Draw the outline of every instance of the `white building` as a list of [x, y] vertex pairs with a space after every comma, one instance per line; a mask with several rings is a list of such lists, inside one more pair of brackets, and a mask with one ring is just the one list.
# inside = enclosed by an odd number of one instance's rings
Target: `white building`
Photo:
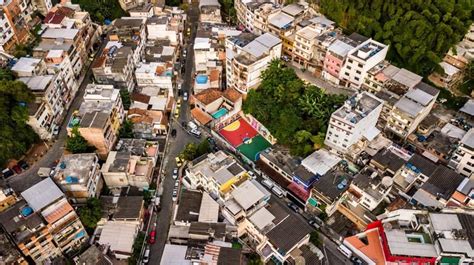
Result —
[[280, 57], [282, 49], [282, 41], [277, 37], [270, 33], [266, 33], [258, 37], [254, 35], [246, 33], [239, 34], [241, 35], [231, 37], [226, 39], [226, 63], [227, 83], [229, 87], [233, 87], [241, 93], [247, 94], [249, 90], [258, 87], [261, 81], [261, 74], [272, 60]]
[[385, 128], [402, 138], [405, 138], [413, 132], [414, 132], [420, 123], [430, 112], [434, 105], [439, 92], [440, 91], [430, 86], [425, 83], [421, 82], [412, 89], [411, 89], [399, 100], [395, 104], [391, 112]]
[[347, 58], [341, 71], [338, 79], [345, 81], [346, 86], [350, 86], [355, 88], [359, 88], [364, 80], [369, 70], [370, 69], [385, 59], [389, 46], [383, 44], [373, 40], [369, 39], [350, 51], [347, 56]]
[[326, 136], [325, 143], [328, 147], [333, 148], [339, 152], [346, 153], [351, 146], [359, 141], [364, 137], [371, 141], [378, 133], [378, 130], [375, 128], [383, 106], [383, 101], [371, 94], [366, 92], [363, 92], [346, 100], [343, 106], [334, 112], [331, 116], [328, 129]]
[[65, 105], [61, 95], [61, 89], [62, 83], [58, 76], [59, 75], [39, 75], [41, 76], [25, 77], [20, 78], [19, 81], [25, 83], [35, 96], [35, 102], [29, 106], [29, 118], [28, 123], [43, 140], [50, 140], [53, 136], [53, 131], [60, 126], [64, 118]]
[[449, 166], [454, 169], [459, 173], [467, 177], [470, 177], [474, 171], [474, 128], [468, 131], [464, 136], [460, 142], [455, 152], [451, 158], [449, 162]]
[[0, 47], [2, 47], [3, 48], [5, 44], [9, 42], [14, 36], [15, 34], [11, 24], [8, 18], [5, 13], [1, 10], [0, 11], [0, 28], [2, 28], [2, 33], [0, 36]]
[[173, 67], [165, 63], [151, 62], [153, 63], [144, 63], [138, 66], [135, 72], [135, 76], [137, 81], [137, 86], [139, 89], [141, 94], [144, 94], [150, 96], [164, 95], [173, 96]]
[[46, 70], [46, 66], [43, 60], [38, 58], [21, 57], [15, 64], [11, 69], [18, 77], [30, 77], [44, 74]]
[[181, 35], [180, 31], [172, 25], [173, 18], [166, 16], [155, 16], [147, 19], [146, 25], [148, 36], [147, 35], [148, 40], [166, 39], [169, 40], [172, 45], [176, 45], [180, 43]]

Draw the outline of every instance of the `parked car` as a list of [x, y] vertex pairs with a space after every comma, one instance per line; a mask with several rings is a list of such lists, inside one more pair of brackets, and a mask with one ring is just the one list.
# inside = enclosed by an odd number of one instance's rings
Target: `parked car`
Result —
[[172, 201], [177, 201], [178, 194], [178, 190], [176, 189], [174, 189], [173, 192], [172, 197]]
[[178, 169], [176, 168], [173, 169], [173, 175], [172, 173], [173, 179], [177, 179], [178, 177]]
[[198, 138], [202, 137], [201, 136], [201, 132], [197, 129], [193, 129], [191, 130], [190, 131], [191, 135], [192, 134]]
[[183, 94], [183, 100], [186, 101], [188, 100], [188, 94], [189, 93], [185, 92]]
[[178, 167], [182, 166], [183, 162], [181, 158], [177, 157], [175, 157], [176, 164]]
[[154, 244], [156, 241], [156, 225], [154, 225], [151, 232], [150, 231], [148, 242], [150, 244]]
[[251, 179], [255, 179], [256, 177], [255, 173], [253, 171], [249, 171], [247, 172]]
[[288, 207], [292, 209], [294, 212], [299, 213], [300, 211], [299, 207], [295, 204], [291, 202], [289, 202], [288, 205]]
[[7, 178], [13, 175], [14, 175], [14, 173], [11, 169], [7, 168], [6, 168], [2, 170], [2, 174], [3, 178]]
[[18, 162], [18, 164], [23, 170], [27, 170], [29, 167], [29, 165], [25, 162], [27, 161], [21, 160]]
[[14, 166], [13, 165], [12, 170], [17, 174], [18, 174], [22, 172], [22, 170], [18, 164]]
[[179, 114], [180, 108], [177, 106], [176, 105], [174, 116], [175, 119], [178, 119], [179, 118]]
[[179, 186], [179, 180], [176, 180], [174, 186], [174, 187], [176, 190]]
[[146, 264], [149, 262], [149, 258], [150, 250], [149, 246], [147, 246], [145, 251], [144, 254], [142, 262]]
[[177, 133], [177, 130], [176, 129], [172, 129], [171, 134], [171, 135], [173, 138], [176, 137]]
[[312, 219], [308, 220], [308, 224], [309, 224], [315, 228], [318, 229], [320, 228], [320, 226], [316, 221], [314, 218], [310, 218]]

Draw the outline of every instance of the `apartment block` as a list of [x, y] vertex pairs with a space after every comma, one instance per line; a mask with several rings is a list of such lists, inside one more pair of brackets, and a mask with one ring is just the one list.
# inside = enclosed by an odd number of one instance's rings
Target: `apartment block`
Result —
[[435, 84], [436, 86], [445, 88], [450, 89], [457, 87], [463, 79], [463, 71], [462, 67], [461, 69], [445, 61], [443, 61], [439, 63], [439, 65], [442, 69], [442, 73], [435, 72], [429, 76], [429, 80]]
[[120, 0], [118, 1], [122, 9], [128, 11], [131, 9], [135, 8], [145, 3], [145, 1], [143, 0]]
[[46, 65], [44, 61], [42, 59], [38, 58], [21, 57], [15, 64], [11, 69], [19, 78], [24, 77], [31, 77], [39, 75], [42, 75], [46, 73]]
[[133, 56], [133, 62], [136, 66], [142, 59], [147, 38], [146, 27], [145, 23], [146, 19], [142, 18], [134, 18], [126, 17], [124, 18], [116, 19], [113, 24], [113, 28], [108, 35], [108, 41], [116, 41], [120, 43], [124, 46], [131, 48]]
[[35, 263], [51, 262], [57, 257], [76, 251], [87, 241], [88, 237], [84, 228], [73, 208], [68, 202], [65, 196], [50, 178], [47, 178], [21, 193], [23, 199], [2, 213], [0, 215], [2, 225], [13, 241], [24, 255], [33, 259]]
[[173, 96], [173, 83], [174, 75], [172, 66], [166, 63], [150, 62], [152, 63], [142, 63], [136, 68], [135, 75], [137, 83], [137, 87], [140, 93], [151, 97], [158, 96], [163, 96], [167, 98]]
[[[143, 109], [134, 107], [131, 107], [127, 112], [127, 119], [133, 123], [133, 129], [134, 137], [140, 139], [155, 140], [162, 136], [166, 135], [168, 132], [168, 120], [165, 115], [163, 111]], [[136, 103], [134, 101], [134, 106]]]
[[340, 108], [333, 113], [330, 120], [325, 143], [328, 147], [332, 148], [341, 153], [346, 153], [351, 146], [359, 141], [364, 137], [370, 140], [374, 138], [378, 133], [379, 131], [375, 128], [383, 106], [383, 101], [371, 94], [366, 92], [363, 92], [348, 99], [341, 108]]
[[39, 136], [41, 139], [48, 140], [52, 139], [54, 130], [60, 127], [65, 116], [65, 102], [63, 102], [62, 83], [58, 75], [37, 75], [39, 76], [27, 77], [22, 77], [18, 79], [27, 85], [35, 97], [35, 101], [29, 107], [29, 118], [28, 123]]
[[220, 14], [221, 7], [220, 3], [216, 0], [200, 0], [199, 3], [199, 8], [200, 14], [199, 21], [202, 22], [214, 23], [218, 23], [222, 22], [221, 12]]
[[130, 17], [149, 18], [151, 18], [154, 14], [154, 9], [152, 4], [150, 3], [144, 3], [140, 5], [133, 8], [128, 11], [130, 15]]
[[128, 151], [111, 151], [108, 155], [106, 162], [102, 167], [102, 173], [107, 187], [112, 188], [118, 188], [132, 186], [142, 189], [147, 189], [151, 182], [155, 164], [152, 159], [139, 155], [135, 155]]
[[454, 169], [459, 173], [467, 177], [471, 176], [474, 169], [474, 129], [470, 129], [464, 136], [458, 144], [456, 149], [451, 158], [449, 162], [449, 166]]
[[400, 96], [404, 95], [408, 90], [413, 88], [422, 81], [422, 77], [414, 73], [403, 68], [399, 68], [393, 65], [386, 61], [384, 61], [372, 67], [368, 72], [361, 86], [361, 89], [375, 94], [379, 92], [391, 93]]
[[231, 156], [222, 151], [219, 151], [215, 153], [210, 153], [196, 160], [192, 161], [186, 170], [186, 174], [182, 181], [185, 186], [192, 189], [196, 189], [201, 188], [222, 202], [228, 199], [232, 190], [233, 190], [246, 180], [249, 178], [245, 169]]
[[61, 84], [61, 95], [65, 105], [66, 110], [70, 105], [76, 94], [80, 85], [77, 78], [76, 79], [70, 58], [65, 50], [50, 50], [43, 59], [47, 69], [47, 74], [57, 74]]
[[97, 155], [93, 153], [87, 153], [85, 154], [76, 154], [64, 155], [61, 159], [55, 171], [54, 179], [72, 203], [85, 203], [90, 198], [95, 197], [99, 197], [103, 184], [103, 182]]
[[357, 47], [358, 43], [355, 41], [347, 37], [342, 37], [335, 40], [327, 47], [327, 51], [324, 58], [322, 77], [327, 80], [335, 84], [339, 84], [339, 78], [347, 56], [351, 50]]
[[53, 7], [52, 2], [51, 0], [33, 0], [32, 3], [35, 9], [39, 11], [42, 15], [46, 15], [51, 8]]
[[234, 89], [229, 88], [222, 92], [216, 89], [207, 89], [197, 94], [193, 95], [195, 107], [191, 111], [192, 117], [201, 125], [206, 125], [210, 123], [210, 127], [235, 115], [241, 111], [242, 101], [242, 95]]
[[257, 88], [261, 81], [260, 77], [262, 72], [266, 69], [268, 65], [272, 60], [281, 57], [282, 44], [281, 40], [277, 37], [270, 33], [266, 33], [258, 37], [244, 33], [243, 33], [237, 36], [228, 38], [226, 41], [226, 64], [227, 82], [228, 86], [234, 88], [241, 93], [246, 95], [250, 89], [254, 89]]
[[172, 17], [165, 15], [161, 16], [154, 16], [146, 20], [147, 38], [149, 40], [169, 40], [171, 45], [175, 46], [181, 43], [183, 38], [182, 33], [183, 29], [183, 25], [180, 25], [181, 19], [178, 17]]
[[430, 86], [425, 83], [421, 82], [411, 89], [399, 100], [395, 104], [391, 112], [390, 118], [388, 120], [385, 129], [391, 132], [399, 137], [404, 139], [414, 132], [420, 123], [430, 112], [434, 105], [439, 92], [440, 91]]
[[96, 81], [102, 84], [112, 85], [116, 88], [126, 90], [130, 92], [134, 90], [136, 84], [135, 83], [134, 75], [135, 67], [132, 48], [123, 45], [117, 41], [109, 41], [106, 45], [98, 60], [96, 60], [92, 66], [92, 70]]
[[373, 67], [384, 60], [388, 51], [388, 46], [373, 40], [369, 39], [347, 53], [347, 58], [339, 76], [343, 84], [341, 85], [350, 86], [355, 88], [359, 88], [363, 82], [366, 76], [368, 71]]
[[31, 21], [31, 15], [33, 12], [33, 6], [30, 1], [24, 0], [8, 0], [0, 2], [0, 13], [1, 23], [6, 26], [5, 29], [6, 35], [2, 34], [2, 42], [1, 40], [2, 48], [6, 51], [12, 51], [18, 43], [19, 44], [26, 43], [30, 37], [30, 30], [31, 30], [29, 22]]
[[124, 119], [124, 111], [120, 95], [118, 89], [114, 89], [113, 85], [105, 85], [89, 84], [84, 95], [84, 100], [79, 110], [73, 114], [68, 125], [68, 134], [70, 134], [73, 127], [77, 127], [80, 133], [88, 142], [96, 148], [100, 159], [106, 159], [108, 153], [114, 145], [117, 139], [118, 130]]

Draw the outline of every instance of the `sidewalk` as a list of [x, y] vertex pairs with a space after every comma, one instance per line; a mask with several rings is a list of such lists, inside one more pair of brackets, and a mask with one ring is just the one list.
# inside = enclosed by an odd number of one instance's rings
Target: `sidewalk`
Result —
[[298, 77], [304, 81], [306, 81], [320, 88], [324, 89], [327, 93], [334, 94], [339, 94], [350, 95], [355, 92], [355, 91], [349, 88], [347, 88], [336, 86], [320, 78], [316, 77], [309, 72], [307, 71], [303, 72], [300, 68], [303, 67], [293, 62], [289, 63], [286, 65], [294, 69]]

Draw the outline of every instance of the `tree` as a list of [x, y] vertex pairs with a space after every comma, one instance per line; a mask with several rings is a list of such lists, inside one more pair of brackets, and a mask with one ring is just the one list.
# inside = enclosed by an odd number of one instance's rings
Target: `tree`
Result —
[[310, 233], [310, 237], [309, 241], [313, 244], [318, 247], [321, 247], [322, 245], [322, 241], [318, 232], [317, 231], [313, 231]]
[[211, 151], [211, 147], [207, 139], [203, 139], [205, 140], [201, 141], [197, 147], [196, 154], [196, 158], [200, 156], [210, 152]]
[[193, 143], [188, 143], [187, 145], [186, 143], [185, 149], [180, 153], [179, 157], [180, 157], [185, 160], [190, 161], [191, 161], [196, 157], [197, 151], [197, 145]]
[[81, 8], [88, 12], [91, 16], [92, 20], [99, 23], [104, 23], [105, 19], [113, 20], [117, 18], [120, 18], [128, 14], [120, 7], [119, 1], [103, 0], [72, 0], [73, 4], [80, 4]]
[[409, 0], [391, 1], [369, 0], [352, 1], [342, 0], [320, 0], [320, 11], [338, 24], [347, 32], [357, 32], [365, 36], [374, 38], [376, 40], [390, 45], [387, 57], [395, 65], [406, 68], [421, 75], [426, 75], [432, 72], [448, 50], [464, 36], [473, 19], [474, 5], [469, 1], [415, 1]]
[[0, 68], [0, 81], [11, 81], [15, 80], [15, 76], [13, 72], [13, 71], [9, 70], [11, 69], [5, 68]]
[[134, 138], [133, 128], [133, 124], [129, 119], [125, 119], [125, 120], [119, 130], [119, 137], [122, 138]]
[[72, 128], [71, 136], [66, 140], [66, 150], [74, 154], [81, 153], [87, 153], [95, 150], [94, 149], [94, 148], [90, 146], [89, 145], [87, 141], [80, 133], [77, 126], [76, 126]]
[[18, 158], [25, 154], [31, 146], [33, 144], [39, 140], [38, 136], [27, 123], [29, 117], [28, 110], [28, 105], [34, 101], [34, 96], [25, 84], [19, 81], [0, 81], [0, 161], [0, 165], [5, 165], [9, 159]]
[[288, 147], [293, 155], [304, 156], [323, 146], [324, 139], [326, 130], [326, 126], [332, 113], [343, 103], [346, 97], [342, 95], [333, 95], [327, 94], [321, 89], [312, 85], [307, 85], [299, 79], [293, 69], [287, 67], [279, 60], [273, 60], [262, 74], [262, 81], [258, 89], [250, 90], [243, 105], [243, 111], [252, 115], [257, 119], [277, 138], [279, 143]]
[[145, 233], [141, 231], [139, 231], [134, 241], [133, 246], [133, 251], [132, 255], [128, 260], [128, 264], [132, 265], [137, 264], [137, 263], [139, 259], [142, 248], [145, 238]]
[[255, 253], [248, 253], [245, 255], [247, 259], [247, 264], [252, 265], [262, 265], [264, 264], [261, 259], [259, 254]]
[[131, 104], [131, 102], [130, 93], [125, 89], [120, 89], [120, 94], [123, 106], [125, 110], [128, 110]]
[[94, 197], [88, 199], [85, 205], [78, 208], [78, 214], [81, 221], [84, 226], [89, 234], [93, 234], [99, 220], [101, 219], [102, 215], [101, 205], [100, 200]]

